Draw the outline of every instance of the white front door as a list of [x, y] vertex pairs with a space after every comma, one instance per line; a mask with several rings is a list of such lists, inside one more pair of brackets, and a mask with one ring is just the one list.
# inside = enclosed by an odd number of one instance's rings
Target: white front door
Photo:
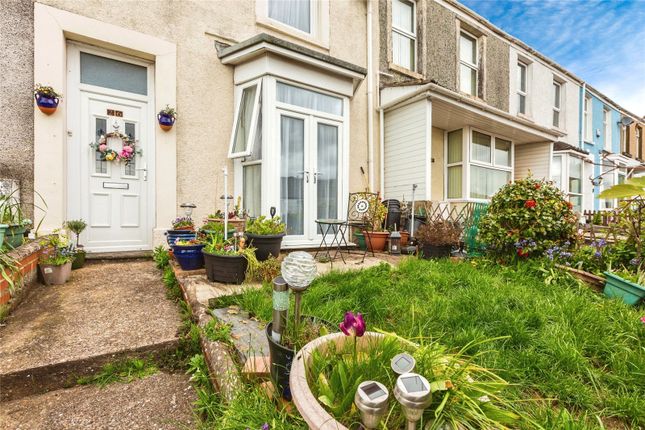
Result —
[[342, 205], [339, 173], [341, 169], [341, 150], [340, 140], [342, 135], [341, 122], [318, 118], [314, 116], [278, 110], [278, 122], [280, 149], [280, 213], [287, 226], [286, 245], [317, 245], [320, 239], [316, 221], [320, 219], [336, 219], [345, 216], [339, 212]]
[[[108, 133], [117, 132], [128, 136], [136, 141], [135, 148], [139, 151], [130, 162], [101, 160], [102, 154], [91, 147], [81, 148], [86, 153], [81, 158], [81, 211], [80, 215], [88, 224], [83, 243], [87, 250], [97, 252], [143, 250], [151, 248], [151, 228], [148, 224], [148, 177], [148, 119], [147, 104], [143, 102], [123, 99], [117, 97], [81, 91], [81, 142], [97, 142]], [[123, 151], [123, 141], [117, 137], [108, 137], [106, 141], [107, 147], [117, 152]]]

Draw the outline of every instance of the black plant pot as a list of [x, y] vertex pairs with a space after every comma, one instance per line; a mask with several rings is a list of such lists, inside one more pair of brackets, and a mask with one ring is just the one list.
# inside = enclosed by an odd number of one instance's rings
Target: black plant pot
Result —
[[272, 331], [272, 322], [266, 326], [266, 334], [269, 346], [270, 364], [270, 370], [271, 378], [276, 389], [277, 393], [288, 400], [291, 400], [291, 395], [289, 385], [289, 377], [292, 363], [295, 353], [294, 349], [289, 349], [274, 341], [271, 335]]
[[244, 280], [248, 263], [245, 257], [236, 255], [219, 255], [208, 253], [202, 250], [207, 277], [210, 282], [215, 282], [241, 284]]
[[445, 258], [450, 257], [451, 253], [452, 247], [451, 245], [437, 245], [425, 244], [421, 247], [422, 253], [422, 257], [425, 259], [434, 259]]
[[281, 247], [281, 243], [285, 233], [274, 235], [258, 235], [246, 233], [246, 236], [249, 242], [249, 246], [256, 248], [255, 254], [258, 261], [266, 261], [271, 255], [275, 258], [279, 257]]

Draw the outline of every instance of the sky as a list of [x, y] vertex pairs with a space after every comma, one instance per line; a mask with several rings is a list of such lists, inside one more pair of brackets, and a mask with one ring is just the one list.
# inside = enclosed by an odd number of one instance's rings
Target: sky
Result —
[[645, 0], [458, 0], [463, 4], [476, 12], [497, 26], [561, 65], [623, 107], [636, 115], [645, 116]]

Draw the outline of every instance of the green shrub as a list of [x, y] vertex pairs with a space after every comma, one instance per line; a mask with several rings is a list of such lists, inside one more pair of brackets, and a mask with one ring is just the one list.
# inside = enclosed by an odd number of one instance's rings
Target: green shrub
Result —
[[547, 249], [562, 243], [575, 241], [578, 216], [572, 209], [572, 204], [566, 200], [564, 194], [550, 182], [529, 177], [504, 186], [498, 193], [494, 195], [487, 213], [482, 219], [479, 226], [479, 240], [485, 244], [488, 251], [499, 256], [510, 256], [527, 257], [533, 255], [540, 255]]

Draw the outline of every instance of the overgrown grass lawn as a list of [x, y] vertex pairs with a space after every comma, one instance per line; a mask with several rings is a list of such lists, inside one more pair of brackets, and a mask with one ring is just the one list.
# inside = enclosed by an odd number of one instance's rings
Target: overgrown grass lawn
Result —
[[[510, 395], [523, 401], [522, 408], [547, 428], [562, 428], [559, 423], [567, 422], [577, 428], [608, 427], [645, 427], [645, 325], [639, 319], [645, 312], [642, 306], [635, 309], [601, 296], [563, 272], [541, 269], [538, 263], [527, 263], [517, 267], [503, 267], [478, 261], [461, 263], [407, 259], [397, 269], [384, 265], [358, 272], [334, 273], [319, 278], [303, 296], [304, 313], [318, 316], [333, 322], [340, 322], [345, 311], [357, 311], [364, 314], [368, 329], [381, 329], [411, 338], [436, 340], [456, 350], [475, 340], [502, 338], [485, 343], [469, 352], [490, 351], [478, 357], [480, 364], [492, 368], [513, 385]], [[262, 290], [248, 291], [236, 299], [237, 303], [266, 321], [271, 318], [271, 291], [267, 286]]]

